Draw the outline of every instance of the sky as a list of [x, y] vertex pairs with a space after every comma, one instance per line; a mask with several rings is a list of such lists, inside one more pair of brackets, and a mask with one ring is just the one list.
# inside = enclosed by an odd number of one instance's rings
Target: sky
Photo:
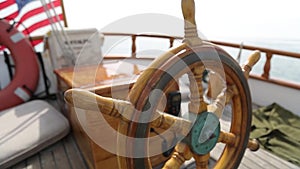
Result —
[[[249, 1], [241, 0], [195, 0], [196, 6], [196, 21], [198, 28], [205, 37], [209, 39], [213, 39], [221, 37], [242, 38], [260, 38], [283, 39], [300, 39], [300, 13], [299, 8], [300, 4], [300, 0], [253, 0]], [[181, 0], [105, 0], [88, 0], [82, 1], [64, 0], [67, 21], [70, 28], [96, 28], [101, 30], [111, 24], [126, 18], [136, 15], [140, 15], [152, 13], [166, 15], [182, 20], [181, 5]], [[164, 21], [164, 23], [159, 23], [163, 26], [164, 24], [168, 25], [169, 23]], [[118, 31], [124, 31], [121, 26]], [[179, 33], [175, 32], [175, 35], [182, 35]]]

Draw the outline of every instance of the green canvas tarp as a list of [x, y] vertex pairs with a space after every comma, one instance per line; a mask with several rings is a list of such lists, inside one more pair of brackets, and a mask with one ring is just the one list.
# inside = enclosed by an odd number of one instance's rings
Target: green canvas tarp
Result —
[[256, 138], [264, 149], [265, 149], [290, 162], [300, 166], [300, 117], [295, 115], [291, 112], [285, 109], [279, 105], [274, 103], [268, 106], [262, 107], [253, 111], [253, 116], [251, 129], [250, 138]]

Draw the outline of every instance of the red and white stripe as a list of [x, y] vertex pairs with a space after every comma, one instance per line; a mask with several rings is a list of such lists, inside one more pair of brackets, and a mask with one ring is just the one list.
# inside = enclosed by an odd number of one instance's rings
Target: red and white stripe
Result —
[[14, 0], [0, 0], [0, 18], [5, 18], [9, 20], [13, 20], [18, 22], [16, 25], [17, 28], [25, 34], [30, 34], [30, 36], [43, 35], [49, 31], [51, 27], [50, 26], [51, 23], [58, 23], [59, 20], [62, 25], [64, 19], [60, 0], [46, 0], [47, 4], [48, 11], [47, 11], [51, 16], [52, 17], [48, 18], [45, 12], [45, 7], [43, 7], [42, 2], [38, 0], [39, 1], [34, 1], [30, 2], [23, 7], [19, 13], [18, 8], [18, 7]]

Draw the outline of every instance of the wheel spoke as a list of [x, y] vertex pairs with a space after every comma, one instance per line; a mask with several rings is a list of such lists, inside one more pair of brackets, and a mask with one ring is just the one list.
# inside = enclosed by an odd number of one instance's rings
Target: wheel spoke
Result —
[[255, 51], [249, 56], [247, 61], [246, 62], [242, 67], [244, 74], [247, 79], [249, 78], [250, 71], [251, 71], [253, 66], [259, 61], [260, 57], [260, 52], [257, 50]]
[[232, 133], [229, 133], [221, 131], [220, 134], [218, 141], [219, 142], [226, 143], [224, 144], [230, 145], [234, 145], [236, 141], [236, 135]]
[[65, 92], [65, 99], [69, 104], [78, 108], [84, 109], [86, 110], [99, 111], [104, 114], [106, 114], [112, 117], [119, 118], [127, 122], [129, 122], [134, 112], [134, 109], [131, 103], [127, 101], [119, 100], [100, 96], [86, 90], [78, 89], [71, 89]]
[[164, 113], [156, 112], [155, 119], [150, 123], [151, 127], [164, 129], [165, 130], [170, 129], [170, 130], [182, 135], [185, 136], [188, 134], [193, 124], [189, 121], [179, 117], [174, 116]]
[[[126, 101], [103, 97], [90, 92], [86, 90], [74, 89], [66, 91], [65, 95], [66, 101], [70, 104], [79, 108], [88, 110], [99, 111], [104, 114], [117, 118], [121, 118], [124, 121], [128, 122], [134, 111], [133, 107], [130, 103]], [[157, 128], [165, 129], [170, 129], [175, 132], [176, 132], [185, 136], [187, 135], [192, 125], [190, 121], [164, 113], [156, 112], [155, 119], [151, 122], [151, 126]]]
[[247, 149], [248, 148], [252, 151], [257, 151], [260, 147], [258, 141], [256, 139], [253, 139], [249, 140], [249, 141], [247, 145]]
[[208, 169], [208, 164], [210, 156], [210, 154], [201, 155], [193, 154], [193, 158], [195, 159], [196, 167], [196, 169]]
[[[221, 131], [220, 134], [218, 141], [219, 142], [225, 143], [225, 144], [230, 146], [234, 146], [237, 140], [237, 139], [236, 135], [232, 133], [228, 133]], [[252, 140], [250, 139], [247, 144], [247, 148], [248, 148], [252, 151], [257, 151], [259, 149], [259, 145], [258, 141], [254, 139], [255, 140]]]
[[180, 142], [175, 146], [175, 150], [171, 156], [171, 158], [167, 161], [162, 169], [179, 169], [182, 164], [187, 160], [191, 159], [191, 158], [193, 155], [188, 145], [184, 143]]
[[225, 96], [224, 92], [221, 92], [217, 97], [215, 101], [212, 104], [208, 105], [208, 111], [211, 112], [215, 113], [215, 114], [220, 120], [223, 111], [225, 107], [226, 94]]
[[236, 85], [228, 85], [225, 92], [223, 91], [221, 91], [217, 97], [216, 97], [214, 102], [212, 104], [208, 105], [208, 111], [211, 112], [215, 113], [219, 118], [221, 118], [223, 111], [226, 105], [229, 104], [234, 96], [239, 94], [237, 89]]

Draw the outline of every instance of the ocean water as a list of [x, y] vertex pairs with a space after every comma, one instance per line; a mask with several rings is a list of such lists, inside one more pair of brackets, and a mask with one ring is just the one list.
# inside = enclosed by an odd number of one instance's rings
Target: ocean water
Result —
[[[300, 59], [288, 57], [284, 57], [279, 55], [273, 55], [271, 62], [270, 78], [282, 80], [300, 84]], [[225, 41], [239, 44], [255, 46], [292, 52], [300, 53], [300, 40], [291, 40], [287, 39], [283, 40], [275, 39], [252, 39], [248, 38], [243, 40], [231, 38], [226, 38], [224, 39], [216, 39], [219, 41]], [[165, 39], [164, 40], [158, 39], [146, 38], [138, 37], [136, 41], [137, 53], [137, 57], [156, 57], [162, 54], [169, 49], [169, 40]], [[104, 55], [131, 55], [131, 38], [125, 37], [113, 37], [112, 39], [106, 38], [105, 40], [105, 44], [103, 47], [103, 51]], [[254, 66], [251, 73], [259, 75], [263, 74], [263, 69], [266, 59], [265, 53], [261, 53], [261, 58], [259, 62]], [[226, 47], [221, 47], [228, 52], [233, 58], [237, 58], [237, 57], [241, 49]], [[249, 51], [244, 49], [241, 51], [240, 64], [242, 64], [245, 62], [252, 51]], [[178, 40], [174, 42], [174, 47], [182, 42]]]

